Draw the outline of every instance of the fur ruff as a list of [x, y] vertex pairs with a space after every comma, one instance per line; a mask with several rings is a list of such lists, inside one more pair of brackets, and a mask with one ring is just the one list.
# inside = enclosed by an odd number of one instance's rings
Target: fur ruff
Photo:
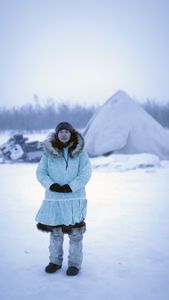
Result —
[[[53, 157], [54, 158], [58, 158], [63, 156], [63, 148], [60, 148], [59, 145], [58, 141], [56, 137], [56, 133], [54, 132], [52, 132], [43, 143], [44, 154], [45, 153]], [[71, 158], [74, 158], [79, 155], [82, 151], [84, 147], [84, 139], [80, 133], [76, 131], [75, 130], [74, 136], [75, 134], [75, 139], [72, 140], [68, 146], [68, 151]], [[55, 142], [55, 147], [53, 146], [53, 142]]]
[[81, 223], [76, 223], [73, 225], [55, 225], [57, 226], [46, 225], [41, 223], [37, 223], [36, 225], [38, 230], [41, 230], [43, 232], [52, 232], [53, 230], [53, 229], [57, 228], [61, 228], [63, 233], [71, 233], [72, 229], [75, 228], [79, 228], [84, 227], [86, 231], [86, 223], [83, 221], [79, 222]]

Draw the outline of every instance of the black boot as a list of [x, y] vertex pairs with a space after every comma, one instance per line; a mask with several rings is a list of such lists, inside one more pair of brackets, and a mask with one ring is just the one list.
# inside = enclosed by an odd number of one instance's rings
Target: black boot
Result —
[[74, 276], [78, 274], [79, 270], [79, 269], [73, 266], [69, 266], [71, 267], [68, 267], [67, 271], [67, 275], [70, 276]]
[[50, 263], [46, 266], [45, 271], [48, 273], [53, 273], [60, 269], [62, 266], [57, 264], [51, 263]]

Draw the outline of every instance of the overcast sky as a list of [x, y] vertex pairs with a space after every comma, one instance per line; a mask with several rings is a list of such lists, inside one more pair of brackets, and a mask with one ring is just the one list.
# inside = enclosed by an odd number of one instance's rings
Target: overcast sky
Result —
[[61, 99], [74, 102], [89, 103], [102, 103], [119, 89], [125, 90], [130, 96], [134, 96], [141, 100], [147, 98], [155, 98], [159, 101], [169, 100], [169, 0], [163, 0], [81, 0], [0, 0], [0, 105], [20, 105], [31, 101], [36, 93], [41, 100], [51, 97], [57, 100]]

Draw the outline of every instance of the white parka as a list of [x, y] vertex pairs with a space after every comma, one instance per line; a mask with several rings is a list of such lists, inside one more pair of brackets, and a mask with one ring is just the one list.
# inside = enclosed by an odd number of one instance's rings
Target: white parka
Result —
[[[72, 143], [61, 151], [55, 147], [52, 146], [52, 140], [54, 136], [53, 132], [43, 144], [44, 148], [44, 153], [38, 165], [36, 173], [38, 181], [40, 182], [45, 189], [45, 196], [42, 204], [35, 218], [37, 222], [48, 225], [73, 225], [80, 222], [85, 219], [86, 215], [87, 203], [85, 187], [91, 176], [91, 166], [90, 161], [86, 152], [83, 148], [84, 146], [84, 140], [80, 133], [76, 132], [77, 136], [77, 140], [76, 144], [71, 152], [69, 151], [72, 146]], [[61, 185], [68, 184], [73, 192], [66, 193], [52, 192], [49, 188], [53, 183], [57, 183]]]

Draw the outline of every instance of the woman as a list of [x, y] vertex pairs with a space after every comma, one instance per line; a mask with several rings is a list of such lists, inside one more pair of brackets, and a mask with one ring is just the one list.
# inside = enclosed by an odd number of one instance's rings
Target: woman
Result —
[[82, 244], [83, 234], [85, 231], [85, 221], [87, 204], [85, 186], [89, 180], [91, 175], [91, 165], [87, 154], [84, 150], [84, 140], [81, 134], [74, 129], [70, 123], [62, 122], [57, 125], [55, 131], [47, 139], [43, 144], [44, 148], [44, 152], [38, 166], [36, 174], [39, 181], [46, 190], [45, 193], [45, 198], [36, 216], [37, 225], [38, 229], [45, 231], [50, 231], [50, 244], [49, 249], [50, 255], [49, 257], [50, 261], [45, 270], [46, 272], [51, 273], [55, 272], [61, 268], [63, 259], [63, 246], [64, 234], [68, 232], [69, 240], [69, 250], [67, 276], [77, 275], [81, 268], [82, 260]]

